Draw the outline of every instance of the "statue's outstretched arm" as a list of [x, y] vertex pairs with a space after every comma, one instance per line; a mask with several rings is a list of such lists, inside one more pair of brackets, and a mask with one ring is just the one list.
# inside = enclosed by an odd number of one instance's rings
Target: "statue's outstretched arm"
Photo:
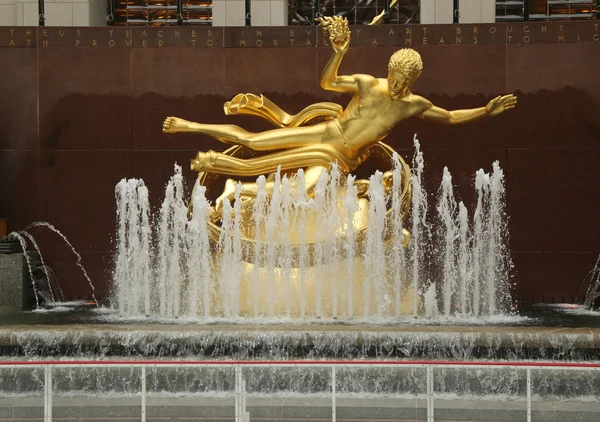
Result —
[[449, 111], [431, 104], [428, 100], [421, 99], [427, 103], [426, 110], [418, 116], [425, 120], [448, 124], [463, 124], [475, 121], [487, 116], [495, 116], [507, 110], [515, 107], [517, 102], [517, 97], [511, 94], [503, 96], [499, 96], [490, 101], [485, 107], [470, 109]]
[[353, 76], [338, 76], [338, 70], [344, 56], [348, 50], [350, 43], [350, 31], [348, 27], [347, 19], [337, 16], [331, 17], [319, 18], [320, 26], [329, 33], [329, 38], [334, 51], [333, 55], [325, 67], [322, 74], [320, 85], [323, 89], [340, 92], [354, 92], [358, 91], [358, 84]]

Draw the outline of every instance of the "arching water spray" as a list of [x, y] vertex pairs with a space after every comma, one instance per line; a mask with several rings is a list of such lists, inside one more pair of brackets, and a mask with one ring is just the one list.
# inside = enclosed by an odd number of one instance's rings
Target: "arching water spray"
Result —
[[73, 246], [68, 240], [64, 234], [55, 228], [52, 224], [45, 222], [35, 222], [27, 226], [25, 230], [35, 227], [45, 227], [49, 229], [58, 235], [69, 247], [73, 253], [76, 257], [76, 264], [81, 270], [91, 290], [91, 296], [93, 301], [97, 304], [97, 300], [95, 296], [95, 288], [87, 272], [82, 264], [82, 260], [81, 255], [77, 252]]
[[22, 249], [26, 262], [29, 274], [31, 279], [33, 292], [35, 299], [35, 304], [36, 308], [39, 308], [39, 302], [38, 293], [33, 274], [31, 265], [31, 261], [29, 256], [27, 252], [27, 243], [24, 237], [20, 234], [16, 232], [10, 232], [7, 237], [10, 238], [14, 238], [18, 240]]
[[52, 302], [55, 303], [56, 301], [54, 293], [51, 286], [51, 281], [50, 276], [48, 272], [48, 268], [45, 264], [42, 254], [38, 245], [34, 238], [31, 234], [26, 231], [23, 231], [19, 233], [26, 237], [33, 246], [37, 253], [40, 259], [42, 265], [43, 271], [47, 281], [49, 292], [51, 296]]

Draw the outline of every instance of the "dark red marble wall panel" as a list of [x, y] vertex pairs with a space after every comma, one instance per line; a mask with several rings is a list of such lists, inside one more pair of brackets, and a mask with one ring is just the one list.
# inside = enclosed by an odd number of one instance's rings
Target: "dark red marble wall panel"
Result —
[[7, 232], [20, 230], [32, 222], [37, 221], [40, 217], [38, 196], [39, 176], [38, 155], [37, 151], [0, 150], [0, 216], [7, 219]]
[[[289, 33], [290, 29], [254, 28], [252, 33], [216, 28], [194, 34], [193, 29], [153, 28], [115, 31], [65, 28], [26, 29], [0, 32], [0, 174], [0, 216], [9, 218], [9, 230], [20, 229], [33, 220], [46, 219], [63, 231], [82, 254], [90, 274], [96, 281], [99, 297], [107, 297], [115, 223], [114, 185], [123, 177], [142, 177], [149, 187], [154, 210], [159, 205], [175, 161], [182, 165], [189, 193], [196, 177], [188, 167], [197, 150], [222, 149], [228, 147], [207, 137], [188, 134], [166, 135], [160, 130], [165, 116], [176, 116], [199, 122], [237, 124], [250, 131], [270, 130], [269, 123], [247, 116], [224, 116], [223, 103], [239, 92], [261, 93], [292, 114], [311, 103], [321, 101], [349, 102], [351, 96], [322, 90], [319, 86], [321, 71], [331, 56], [331, 49], [317, 33]], [[400, 123], [385, 140], [411, 162], [414, 135], [418, 135], [426, 161], [425, 183], [433, 201], [446, 165], [452, 174], [456, 193], [474, 211], [474, 172], [481, 167], [490, 172], [492, 162], [498, 159], [507, 176], [507, 196], [518, 297], [528, 301], [571, 301], [599, 251], [600, 165], [600, 82], [592, 70], [600, 67], [600, 32], [588, 24], [549, 25], [460, 25], [451, 25], [353, 29], [353, 45], [340, 68], [340, 74], [367, 73], [385, 78], [390, 54], [410, 42], [423, 56], [425, 70], [413, 90], [442, 108], [453, 109], [481, 107], [498, 94], [517, 92], [520, 105], [508, 114], [467, 125], [441, 125], [413, 119]], [[35, 229], [50, 264], [65, 281], [68, 297], [82, 298], [91, 296], [70, 254], [55, 235]]]
[[315, 94], [319, 92], [318, 80], [315, 76], [317, 72], [317, 48], [225, 48], [224, 53], [224, 77], [223, 82], [224, 94], [228, 97], [241, 92], [260, 93], [271, 91], [289, 94], [300, 92]]
[[600, 103], [600, 81], [594, 77], [593, 69], [597, 68], [600, 63], [599, 51], [600, 53], [600, 43], [584, 43], [560, 44], [508, 45], [506, 51], [507, 70], [506, 75], [507, 90], [519, 90], [527, 93], [536, 92], [542, 89], [552, 91], [568, 86], [584, 89], [592, 95], [596, 101]]
[[[497, 95], [506, 91], [505, 75], [506, 71], [505, 46], [501, 45], [492, 46], [445, 46], [441, 47], [427, 46], [417, 46], [413, 48], [420, 53], [423, 61], [423, 73], [414, 86], [414, 91], [423, 95], [440, 94], [452, 96], [468, 94]], [[402, 46], [381, 46], [376, 48], [370, 47], [353, 47], [348, 51], [340, 68], [340, 74], [366, 73], [383, 78], [387, 77], [387, 68], [390, 56]], [[328, 47], [319, 47], [318, 52], [318, 75], [332, 56], [332, 49]]]
[[506, 89], [504, 78], [506, 66], [504, 45], [476, 46], [446, 46], [442, 47], [422, 46], [414, 48], [421, 54], [424, 65], [424, 70], [422, 76], [415, 85], [415, 90], [426, 95], [441, 94], [452, 96], [463, 95], [475, 95], [479, 94], [494, 96], [504, 93]]
[[513, 251], [512, 256], [514, 264], [514, 298], [519, 301], [530, 303], [569, 303], [582, 298], [582, 283], [587, 274], [592, 268], [598, 253], [581, 252], [577, 253], [561, 252], [549, 252], [535, 251], [519, 252]]
[[[0, 215], [7, 220], [7, 231], [19, 230], [27, 224], [38, 219], [38, 137], [37, 98], [38, 94], [37, 77], [37, 53], [35, 48], [28, 47], [25, 38], [17, 38], [20, 32], [24, 37], [26, 32], [14, 30], [15, 44], [21, 48], [0, 48]], [[28, 35], [30, 41], [36, 39], [32, 36], [36, 31], [30, 29]], [[8, 30], [0, 33], [3, 36], [10, 34]]]
[[[475, 210], [477, 198], [477, 193], [475, 187], [475, 180], [476, 172], [481, 169], [488, 173], [492, 173], [493, 169], [493, 164], [497, 160], [506, 177], [508, 162], [507, 151], [503, 148], [474, 148], [460, 150], [460, 159], [458, 168], [455, 169], [453, 165], [448, 165], [450, 171], [453, 176], [453, 183], [461, 201], [467, 206], [470, 220], [472, 219]], [[510, 196], [508, 196], [506, 201], [510, 201]]]
[[174, 174], [174, 168], [175, 164], [181, 166], [184, 179], [186, 194], [190, 195], [198, 173], [190, 171], [190, 160], [195, 157], [197, 150], [172, 150], [170, 151], [132, 151], [132, 171], [136, 178], [143, 179], [145, 184], [149, 190], [150, 204], [154, 212], [158, 211], [164, 198], [165, 188], [170, 179]]
[[58, 48], [40, 47], [38, 52], [39, 62], [39, 105], [40, 149], [45, 150], [129, 150], [131, 146], [131, 58], [129, 49]]
[[598, 118], [600, 103], [600, 81], [593, 70], [600, 68], [600, 43], [578, 43], [576, 44], [543, 44], [507, 47], [506, 87], [509, 92], [517, 91], [524, 94], [519, 105], [519, 112], [507, 116], [508, 124], [519, 128], [520, 135], [515, 137], [507, 137], [507, 146], [518, 148], [528, 147], [539, 148], [600, 148], [600, 122]]
[[506, 170], [509, 187], [509, 211], [513, 233], [511, 245], [515, 251], [552, 251], [589, 252], [598, 250], [600, 238], [600, 226], [598, 222], [598, 210], [600, 200], [600, 149], [508, 149], [507, 156], [508, 165]]
[[37, 110], [37, 97], [38, 93], [37, 76], [37, 57], [35, 48], [0, 48], [0, 150], [36, 150], [38, 139]]
[[[484, 119], [464, 125], [449, 125], [426, 121], [418, 118], [414, 118], [401, 122], [391, 133], [387, 138], [389, 143], [394, 146], [398, 145], [412, 147], [413, 134], [417, 134], [424, 148], [468, 150], [475, 149], [504, 148], [506, 136], [510, 136], [510, 129], [505, 124], [505, 116], [499, 116], [492, 119]], [[494, 97], [487, 95], [463, 95], [451, 96], [435, 94], [425, 95], [434, 105], [450, 110], [475, 108], [484, 107]]]
[[132, 70], [132, 110], [131, 117], [133, 144], [133, 150], [182, 150], [197, 149], [199, 145], [198, 141], [184, 134], [166, 135], [162, 133], [162, 123], [167, 116], [178, 116], [189, 120], [201, 122], [218, 122], [223, 119], [223, 81], [225, 77], [223, 70], [223, 48], [205, 48], [197, 49], [176, 47], [172, 48], [149, 49], [137, 48], [131, 50]]
[[[132, 177], [130, 151], [70, 151], [44, 151], [40, 153], [39, 171], [40, 175], [40, 218], [53, 224], [67, 236], [78, 251], [105, 252], [112, 248], [111, 240], [115, 231], [115, 186], [120, 179]], [[47, 233], [40, 239], [45, 249], [54, 249], [63, 250], [67, 247], [61, 242], [56, 242], [52, 234]]]

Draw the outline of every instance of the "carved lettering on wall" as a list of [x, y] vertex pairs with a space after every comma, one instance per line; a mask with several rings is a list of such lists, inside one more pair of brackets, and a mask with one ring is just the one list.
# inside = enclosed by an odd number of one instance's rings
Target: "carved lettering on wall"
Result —
[[[319, 27], [265, 27], [257, 28], [235, 27], [218, 28], [190, 27], [142, 27], [138, 28], [114, 27], [105, 28], [99, 27], [80, 28], [62, 27], [0, 27], [0, 47], [15, 48], [23, 47], [58, 48], [64, 47], [89, 48], [153, 48], [176, 47], [205, 48], [271, 48], [292, 47], [297, 48], [330, 47], [328, 35]], [[351, 27], [351, 46], [409, 46], [430, 45], [445, 46], [495, 44], [521, 45], [563, 43], [600, 43], [600, 24], [595, 21], [575, 21], [571, 22], [545, 22], [443, 25], [388, 25]]]

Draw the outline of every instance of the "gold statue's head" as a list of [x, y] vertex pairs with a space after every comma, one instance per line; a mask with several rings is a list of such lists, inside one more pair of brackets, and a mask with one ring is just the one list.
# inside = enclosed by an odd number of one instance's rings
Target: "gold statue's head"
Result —
[[388, 80], [390, 95], [394, 97], [398, 96], [404, 92], [420, 75], [423, 69], [423, 65], [421, 57], [415, 50], [408, 48], [404, 48], [394, 53], [391, 57], [388, 66]]

